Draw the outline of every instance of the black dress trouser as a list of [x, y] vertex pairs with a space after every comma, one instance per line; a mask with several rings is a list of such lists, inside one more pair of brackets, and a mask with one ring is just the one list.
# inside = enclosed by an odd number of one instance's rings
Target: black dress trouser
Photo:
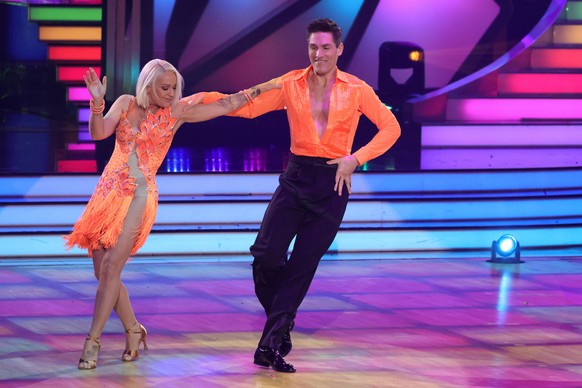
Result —
[[[328, 159], [292, 155], [285, 171], [279, 178], [279, 184], [267, 208], [257, 237], [250, 249], [253, 256], [253, 275], [256, 294], [265, 311], [267, 318], [259, 345], [278, 349], [285, 332], [291, 328], [297, 311], [308, 290], [320, 260], [332, 243], [338, 231], [345, 212], [349, 196], [345, 186], [341, 197], [334, 189], [337, 166], [325, 164]], [[294, 237], [295, 243], [288, 259], [287, 252]]]

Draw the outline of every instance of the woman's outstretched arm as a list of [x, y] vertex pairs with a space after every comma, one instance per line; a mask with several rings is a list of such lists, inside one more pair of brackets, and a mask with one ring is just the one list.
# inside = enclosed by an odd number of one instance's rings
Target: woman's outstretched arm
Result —
[[277, 89], [281, 88], [280, 79], [274, 79], [269, 81], [252, 87], [234, 94], [228, 95], [217, 101], [209, 104], [198, 104], [202, 98], [202, 94], [199, 93], [195, 95], [183, 98], [173, 110], [174, 117], [178, 118], [178, 125], [187, 122], [199, 122], [209, 120], [213, 118], [227, 114], [232, 111], [237, 109], [263, 93], [273, 89]]

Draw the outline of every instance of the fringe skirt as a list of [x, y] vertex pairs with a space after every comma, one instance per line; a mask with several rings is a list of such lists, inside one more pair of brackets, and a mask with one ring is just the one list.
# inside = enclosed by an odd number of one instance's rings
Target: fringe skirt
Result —
[[[133, 195], [120, 195], [116, 190], [112, 190], [104, 197], [99, 193], [94, 193], [81, 216], [75, 224], [72, 232], [64, 236], [65, 246], [69, 249], [75, 246], [87, 250], [90, 258], [93, 250], [108, 249], [116, 245], [131, 204], [134, 197]], [[141, 218], [141, 224], [137, 232], [137, 238], [130, 255], [134, 255], [144, 244], [153, 226], [156, 216], [158, 203], [154, 195], [148, 192], [145, 209]]]

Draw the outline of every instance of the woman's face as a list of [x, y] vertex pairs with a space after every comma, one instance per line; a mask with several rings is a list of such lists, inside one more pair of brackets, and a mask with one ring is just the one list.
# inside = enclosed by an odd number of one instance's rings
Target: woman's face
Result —
[[154, 104], [162, 108], [165, 108], [173, 104], [175, 100], [175, 96], [177, 85], [177, 77], [175, 73], [171, 71], [166, 71], [156, 78], [153, 85], [148, 86], [148, 94], [151, 104]]

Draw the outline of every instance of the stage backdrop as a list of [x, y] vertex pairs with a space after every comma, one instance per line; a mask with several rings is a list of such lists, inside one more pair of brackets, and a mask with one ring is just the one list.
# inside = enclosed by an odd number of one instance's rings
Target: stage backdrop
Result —
[[414, 43], [425, 50], [426, 89], [436, 89], [490, 62], [523, 37], [537, 21], [547, 7], [549, 0], [370, 0], [351, 0], [347, 1], [327, 0], [200, 0], [195, 2], [184, 0], [153, 0], [151, 20], [147, 20], [147, 10], [144, 10], [145, 24], [151, 23], [151, 41], [142, 41], [142, 55], [144, 61], [152, 57], [165, 58], [176, 64], [185, 77], [188, 91], [205, 90], [234, 91], [308, 65], [305, 31], [308, 22], [319, 17], [328, 17], [336, 21], [343, 29], [346, 48], [339, 66], [378, 88], [379, 45], [387, 41], [404, 41]]

